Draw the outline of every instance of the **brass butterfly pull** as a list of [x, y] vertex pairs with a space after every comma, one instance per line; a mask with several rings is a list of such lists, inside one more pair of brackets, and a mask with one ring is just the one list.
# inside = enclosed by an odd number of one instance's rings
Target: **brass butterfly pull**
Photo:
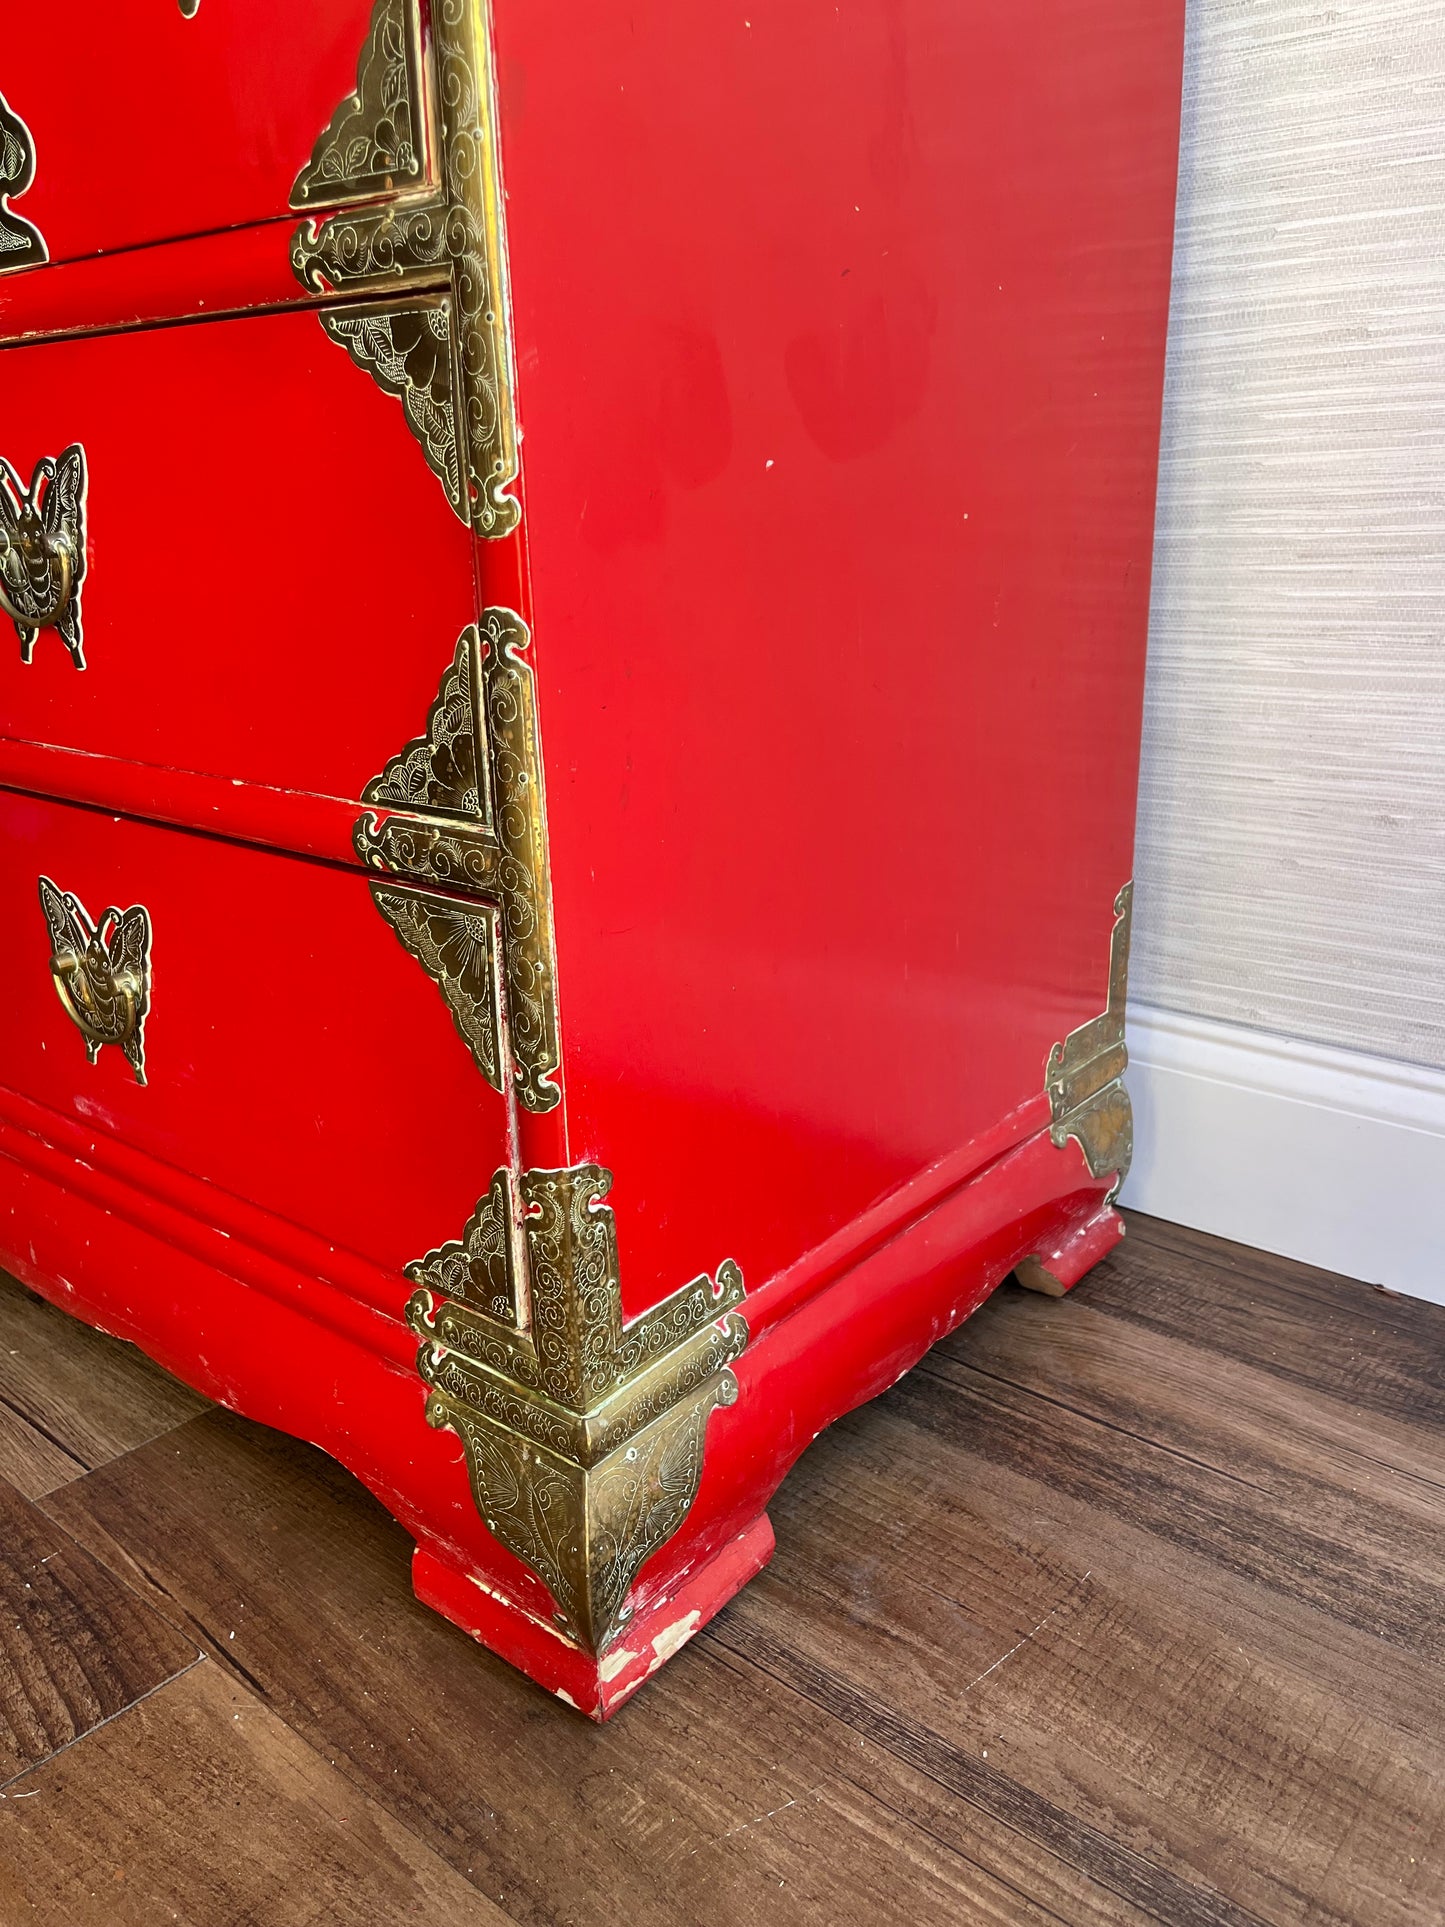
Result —
[[8, 199], [21, 197], [33, 183], [35, 172], [35, 149], [28, 127], [0, 94], [0, 274], [40, 265], [48, 259], [46, 244], [39, 230], [8, 206]]
[[85, 668], [79, 592], [85, 569], [85, 531], [86, 464], [82, 445], [70, 444], [59, 457], [44, 456], [37, 464], [28, 489], [10, 463], [0, 457], [0, 606], [13, 622], [20, 640], [22, 661], [30, 662], [38, 630], [54, 626], [77, 668]]
[[84, 1038], [89, 1063], [95, 1064], [103, 1044], [119, 1045], [140, 1085], [145, 1085], [143, 1025], [151, 1002], [151, 922], [145, 906], [135, 905], [124, 911], [108, 906], [94, 925], [77, 898], [41, 875], [38, 888], [52, 943], [51, 972], [63, 1008]]

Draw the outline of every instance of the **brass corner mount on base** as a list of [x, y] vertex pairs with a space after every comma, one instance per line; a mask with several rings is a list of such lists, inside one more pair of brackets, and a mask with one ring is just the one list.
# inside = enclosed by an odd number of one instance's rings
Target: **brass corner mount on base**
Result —
[[376, 0], [368, 38], [359, 56], [356, 90], [341, 103], [291, 190], [294, 210], [317, 210], [294, 232], [292, 268], [303, 287], [347, 301], [319, 312], [326, 334], [402, 406], [405, 420], [458, 517], [482, 537], [504, 537], [517, 526], [521, 508], [507, 491], [518, 474], [501, 201], [492, 110], [488, 33], [484, 0], [434, 0], [424, 52], [416, 0]]
[[1125, 1041], [1125, 1013], [1131, 932], [1133, 881], [1125, 884], [1115, 899], [1106, 1010], [1051, 1047], [1046, 1066], [1046, 1087], [1052, 1112], [1051, 1138], [1060, 1149], [1072, 1138], [1079, 1143], [1092, 1177], [1116, 1174], [1110, 1196], [1115, 1195], [1129, 1168], [1133, 1146], [1132, 1106], [1122, 1078], [1128, 1062]]
[[558, 1629], [585, 1651], [600, 1656], [630, 1618], [626, 1597], [643, 1563], [677, 1531], [697, 1496], [708, 1418], [739, 1394], [731, 1367], [748, 1343], [742, 1275], [729, 1260], [714, 1278], [699, 1277], [629, 1324], [622, 1319], [614, 1218], [604, 1201], [612, 1175], [592, 1163], [561, 1170], [497, 1171], [459, 1241], [447, 1243], [407, 1268], [415, 1286], [407, 1316], [423, 1341], [417, 1364], [428, 1389], [427, 1419], [461, 1438], [477, 1507], [490, 1532], [545, 1583], [555, 1602]]

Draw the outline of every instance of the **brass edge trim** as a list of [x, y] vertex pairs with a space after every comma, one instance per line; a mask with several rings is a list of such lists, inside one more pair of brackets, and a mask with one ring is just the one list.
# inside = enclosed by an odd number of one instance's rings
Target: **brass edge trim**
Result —
[[[707, 1421], [714, 1408], [734, 1402], [738, 1387], [730, 1367], [749, 1342], [741, 1274], [731, 1261], [686, 1285], [634, 1320], [623, 1322], [614, 1217], [605, 1200], [612, 1174], [591, 1163], [562, 1170], [527, 1170], [515, 1184], [505, 1167], [495, 1174], [468, 1227], [485, 1230], [436, 1250], [406, 1269], [417, 1285], [407, 1316], [422, 1340], [417, 1367], [428, 1389], [427, 1420], [457, 1433], [463, 1444], [476, 1503], [489, 1530], [549, 1586], [562, 1629], [590, 1652], [601, 1653], [627, 1620], [626, 1595], [644, 1561], [679, 1528], [699, 1489]], [[527, 1307], [510, 1323], [488, 1308], [500, 1302]], [[438, 1303], [437, 1284], [452, 1294]]]
[[10, 209], [9, 200], [21, 197], [34, 182], [36, 161], [34, 141], [27, 125], [0, 94], [0, 275], [40, 265], [48, 260], [48, 249], [39, 228]]
[[[512, 1087], [524, 1108], [539, 1113], [554, 1109], [562, 1096], [555, 1078], [561, 1062], [543, 772], [527, 626], [514, 611], [493, 607], [462, 632], [429, 713], [425, 734], [406, 743], [361, 793], [369, 807], [355, 825], [354, 846], [366, 867], [420, 884], [494, 897], [502, 912], [499, 936]], [[452, 1003], [457, 988], [459, 954], [435, 945], [413, 950]], [[463, 917], [466, 909], [432, 893], [435, 918]], [[396, 905], [377, 899], [389, 919]]]
[[1125, 1040], [1125, 1016], [1132, 919], [1133, 881], [1125, 884], [1115, 899], [1106, 1008], [1051, 1048], [1046, 1062], [1045, 1085], [1051, 1108], [1051, 1139], [1061, 1149], [1072, 1138], [1079, 1143], [1092, 1177], [1115, 1173], [1114, 1196], [1127, 1173], [1133, 1150], [1132, 1109], [1123, 1077], [1128, 1061]]
[[[521, 508], [508, 491], [518, 472], [506, 270], [487, 10], [483, 0], [432, 0], [425, 89], [439, 120], [439, 192], [305, 221], [292, 237], [292, 267], [302, 284], [315, 292], [388, 297], [367, 309], [324, 310], [323, 326], [405, 409], [406, 417], [456, 514], [482, 537], [501, 537], [516, 528]], [[416, 32], [416, 0], [378, 0], [372, 30], [385, 9], [403, 3]]]
[[521, 616], [503, 609], [487, 609], [481, 620], [481, 690], [496, 835], [500, 851], [499, 892], [503, 915], [503, 956], [506, 974], [506, 1004], [516, 1096], [524, 1108], [541, 1114], [555, 1108], [562, 1096], [555, 1077], [561, 1066], [561, 1053], [545, 789], [533, 671], [523, 654], [531, 640]]

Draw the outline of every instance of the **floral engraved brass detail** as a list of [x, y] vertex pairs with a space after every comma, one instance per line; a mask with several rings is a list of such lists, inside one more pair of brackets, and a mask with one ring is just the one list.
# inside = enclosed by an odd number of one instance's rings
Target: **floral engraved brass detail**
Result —
[[439, 985], [458, 1032], [488, 1084], [503, 1092], [502, 1029], [496, 961], [498, 911], [493, 906], [410, 889], [392, 888], [373, 881], [371, 889], [375, 903], [404, 946]]
[[1092, 1177], [1117, 1172], [1115, 1191], [1127, 1173], [1133, 1149], [1132, 1106], [1122, 1078], [1127, 1065], [1125, 1022], [1133, 888], [1131, 881], [1117, 894], [1111, 942], [1108, 999], [1105, 1012], [1077, 1028], [1050, 1050], [1046, 1068], [1046, 1085], [1052, 1112], [1051, 1138], [1060, 1149], [1073, 1137], [1080, 1145]]
[[466, 509], [456, 437], [449, 301], [444, 298], [395, 309], [330, 309], [321, 314], [322, 327], [386, 392], [400, 399], [407, 424], [456, 512], [466, 521]]
[[[417, 1285], [407, 1315], [423, 1341], [417, 1364], [429, 1389], [427, 1418], [461, 1437], [479, 1510], [492, 1534], [542, 1578], [556, 1602], [558, 1623], [579, 1645], [600, 1654], [626, 1621], [626, 1597], [643, 1563], [679, 1528], [699, 1489], [707, 1423], [712, 1411], [737, 1399], [737, 1380], [729, 1368], [748, 1344], [742, 1275], [730, 1260], [627, 1324], [622, 1319], [614, 1218], [604, 1201], [612, 1175], [594, 1164], [522, 1173], [517, 1208], [508, 1171], [498, 1171], [459, 1244], [445, 1245], [407, 1270]], [[498, 1317], [492, 1304], [522, 1308]]]
[[554, 1077], [560, 1063], [543, 780], [532, 673], [524, 654], [530, 637], [519, 615], [492, 608], [462, 633], [427, 719], [427, 733], [406, 745], [361, 792], [370, 808], [355, 825], [354, 845], [367, 866], [446, 891], [473, 891], [496, 900], [501, 913], [500, 944], [513, 1086], [522, 1105], [538, 1113], [554, 1108], [561, 1096]]
[[80, 594], [86, 563], [84, 518], [87, 478], [84, 450], [79, 444], [70, 444], [59, 457], [43, 457], [37, 464], [28, 489], [10, 464], [0, 458], [0, 608], [11, 618], [20, 640], [22, 661], [29, 664], [37, 635], [41, 628], [54, 627], [77, 669], [85, 669]]
[[[490, 784], [474, 695], [480, 673], [480, 630], [470, 624], [462, 633], [427, 717], [424, 735], [409, 742], [363, 790], [363, 800], [397, 810], [456, 818], [468, 828], [486, 828], [491, 824]], [[526, 646], [524, 628], [519, 643], [507, 622], [507, 611], [488, 611], [486, 621], [489, 651], [507, 627], [504, 645]], [[464, 875], [446, 880], [483, 882]]]
[[[430, 11], [432, 92], [440, 118], [440, 192], [309, 221], [297, 230], [292, 246], [292, 267], [303, 285], [320, 293], [376, 298], [375, 307], [322, 310], [323, 326], [398, 399], [456, 513], [482, 537], [504, 536], [516, 526], [520, 506], [506, 491], [518, 473], [506, 320], [507, 304], [495, 143], [490, 120], [489, 53], [482, 0], [434, 0]], [[447, 433], [434, 420], [443, 408], [452, 418]], [[413, 17], [416, 0], [394, 0]]]
[[89, 1062], [94, 1065], [104, 1044], [119, 1045], [140, 1085], [146, 1084], [143, 1031], [150, 1004], [151, 978], [151, 925], [147, 909], [137, 904], [124, 911], [108, 906], [94, 925], [77, 898], [41, 875], [38, 892], [50, 934], [52, 979], [65, 1012], [82, 1034]]
[[314, 147], [311, 161], [298, 176], [291, 193], [292, 208], [325, 207], [396, 193], [423, 180], [424, 144], [417, 23], [411, 0], [377, 0], [366, 42], [358, 62], [355, 91], [344, 100]]
[[405, 1268], [408, 1279], [439, 1297], [480, 1312], [512, 1329], [520, 1322], [512, 1244], [513, 1234], [511, 1189], [507, 1170], [499, 1170], [468, 1222], [459, 1241], [450, 1241]]
[[41, 264], [48, 260], [48, 250], [39, 229], [15, 213], [8, 205], [9, 198], [22, 196], [34, 181], [35, 153], [33, 141], [27, 126], [0, 95], [0, 274]]

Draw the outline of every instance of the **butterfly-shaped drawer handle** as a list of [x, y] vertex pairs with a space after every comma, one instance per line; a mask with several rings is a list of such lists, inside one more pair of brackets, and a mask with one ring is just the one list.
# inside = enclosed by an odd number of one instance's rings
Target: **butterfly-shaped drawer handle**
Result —
[[83, 1037], [89, 1062], [95, 1064], [103, 1044], [118, 1044], [140, 1084], [145, 1085], [143, 1029], [151, 1001], [151, 921], [145, 906], [135, 904], [123, 912], [112, 906], [104, 910], [98, 924], [93, 924], [77, 897], [41, 875], [38, 890], [52, 941], [51, 972], [62, 1006]]
[[57, 457], [45, 456], [37, 463], [28, 489], [11, 463], [0, 457], [0, 606], [13, 622], [20, 640], [22, 661], [29, 663], [38, 631], [54, 627], [77, 668], [85, 668], [79, 592], [85, 570], [85, 503], [87, 476], [84, 449], [72, 443]]

